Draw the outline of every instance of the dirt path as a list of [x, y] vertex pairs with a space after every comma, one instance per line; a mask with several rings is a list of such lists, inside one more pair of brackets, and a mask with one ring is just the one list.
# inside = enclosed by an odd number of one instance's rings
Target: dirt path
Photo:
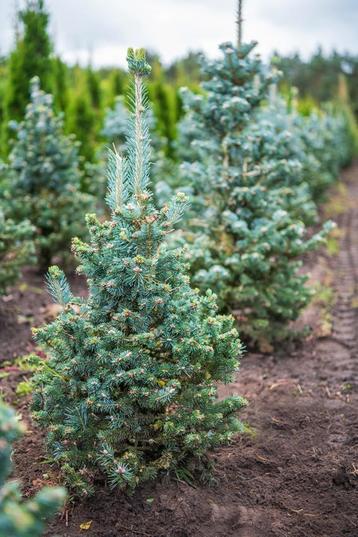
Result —
[[[241, 437], [232, 446], [215, 451], [212, 457], [215, 463], [214, 480], [209, 484], [192, 486], [172, 480], [144, 486], [131, 497], [122, 494], [103, 491], [87, 502], [76, 506], [69, 514], [68, 528], [63, 518], [53, 522], [47, 536], [73, 537], [83, 535], [96, 537], [358, 537], [358, 531], [358, 207], [358, 165], [346, 175], [347, 193], [344, 210], [336, 219], [340, 232], [339, 250], [334, 256], [318, 255], [313, 272], [330, 274], [334, 291], [333, 306], [311, 307], [308, 317], [315, 318], [324, 314], [329, 325], [318, 338], [317, 333], [307, 339], [300, 348], [289, 354], [283, 352], [270, 356], [249, 354], [243, 361], [237, 382], [221, 389], [221, 395], [236, 392], [247, 397], [250, 403], [243, 416], [252, 429], [252, 433]], [[18, 473], [24, 481], [25, 492], [29, 493], [51, 478], [51, 472], [42, 462], [42, 439], [27, 416], [27, 402], [23, 398], [18, 406], [27, 420], [31, 432], [18, 446], [15, 458]], [[14, 401], [14, 385], [21, 373], [15, 373], [6, 379], [5, 393]], [[90, 529], [82, 531], [79, 524], [91, 521]]]

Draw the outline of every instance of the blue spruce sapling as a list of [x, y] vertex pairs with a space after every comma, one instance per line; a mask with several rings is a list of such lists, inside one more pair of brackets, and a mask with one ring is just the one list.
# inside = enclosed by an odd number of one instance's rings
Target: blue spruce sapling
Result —
[[51, 293], [64, 309], [53, 323], [35, 331], [36, 338], [48, 354], [48, 360], [35, 379], [34, 409], [36, 419], [49, 430], [48, 445], [69, 486], [84, 494], [93, 493], [94, 481], [105, 478], [110, 487], [133, 488], [143, 481], [175, 468], [191, 455], [200, 457], [209, 449], [229, 441], [242, 427], [235, 414], [246, 403], [237, 395], [218, 401], [216, 383], [229, 381], [237, 369], [241, 346], [232, 316], [217, 315], [215, 298], [209, 290], [204, 297], [190, 288], [183, 252], [169, 248], [166, 239], [184, 210], [187, 198], [180, 193], [161, 209], [154, 207], [149, 190], [149, 131], [146, 117], [147, 101], [142, 79], [150, 72], [143, 50], [128, 50], [128, 64], [133, 80], [132, 108], [126, 159], [115, 152], [110, 153], [108, 170], [109, 188], [107, 201], [111, 211], [111, 219], [100, 223], [94, 215], [87, 216], [90, 243], [74, 240], [74, 250], [81, 263], [79, 271], [87, 277], [89, 292], [88, 299], [74, 298], [63, 274], [57, 267], [50, 268], [49, 283]]
[[[295, 320], [302, 309], [308, 302], [312, 292], [304, 286], [307, 277], [299, 273], [300, 257], [321, 242], [326, 230], [307, 239], [305, 225], [290, 208], [287, 198], [287, 178], [280, 172], [273, 189], [267, 173], [268, 165], [275, 159], [281, 160], [281, 155], [268, 153], [267, 148], [275, 143], [275, 131], [270, 129], [271, 140], [265, 140], [265, 133], [256, 132], [257, 142], [248, 140], [246, 131], [255, 118], [261, 102], [268, 97], [268, 89], [277, 76], [268, 74], [259, 58], [250, 56], [256, 43], [242, 44], [239, 38], [237, 46], [226, 44], [221, 46], [222, 58], [203, 62], [203, 95], [184, 93], [184, 103], [190, 117], [191, 160], [183, 166], [182, 171], [193, 191], [193, 205], [198, 213], [189, 221], [190, 231], [184, 234], [192, 246], [188, 257], [193, 277], [193, 283], [202, 290], [211, 289], [217, 294], [222, 308], [234, 311], [239, 321], [241, 334], [248, 340], [258, 343], [262, 349], [270, 348], [271, 342], [286, 337], [288, 321]], [[267, 147], [256, 159], [255, 152], [263, 140]]]
[[83, 234], [82, 224], [83, 216], [91, 205], [91, 197], [81, 192], [82, 175], [79, 170], [78, 145], [72, 137], [63, 135], [63, 117], [54, 115], [52, 96], [41, 91], [38, 78], [34, 78], [31, 83], [31, 101], [27, 107], [25, 117], [22, 123], [16, 125], [17, 138], [9, 158], [9, 163], [5, 172], [5, 179], [8, 188], [10, 213], [16, 222], [26, 218], [33, 224], [36, 230], [34, 239], [41, 267], [47, 268], [53, 256], [62, 254], [68, 247], [71, 237]]

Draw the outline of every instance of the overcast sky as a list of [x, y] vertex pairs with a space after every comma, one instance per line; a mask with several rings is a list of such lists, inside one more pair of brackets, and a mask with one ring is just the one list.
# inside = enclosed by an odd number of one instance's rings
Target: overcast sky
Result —
[[[51, 32], [57, 52], [68, 62], [80, 61], [86, 63], [90, 56], [94, 66], [124, 64], [127, 46], [144, 47], [158, 52], [166, 63], [192, 50], [203, 50], [211, 56], [216, 54], [218, 44], [224, 41], [233, 40], [235, 35], [235, 14], [236, 0], [46, 0], [51, 14]], [[335, 48], [341, 51], [348, 50], [358, 54], [358, 0], [244, 0], [244, 38], [248, 40], [254, 39], [259, 41], [259, 51], [266, 56], [274, 49], [285, 53], [297, 50], [307, 56], [320, 44], [326, 52]], [[16, 0], [0, 0], [0, 53], [8, 52], [13, 40], [13, 23]], [[18, 4], [23, 4], [24, 0], [18, 0]]]

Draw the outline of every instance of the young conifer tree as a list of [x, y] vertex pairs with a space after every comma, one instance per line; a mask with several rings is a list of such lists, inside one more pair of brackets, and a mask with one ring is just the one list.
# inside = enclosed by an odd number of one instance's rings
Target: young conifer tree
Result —
[[9, 195], [10, 214], [16, 222], [26, 218], [36, 227], [35, 242], [41, 267], [47, 269], [53, 255], [60, 255], [67, 250], [71, 239], [74, 235], [83, 233], [82, 219], [85, 212], [91, 205], [91, 197], [81, 192], [82, 175], [79, 169], [78, 144], [72, 136], [64, 136], [63, 131], [63, 117], [54, 115], [52, 96], [41, 91], [38, 78], [34, 78], [31, 85], [31, 100], [27, 108], [23, 122], [17, 125], [17, 139], [9, 157], [9, 163], [4, 173]]
[[239, 136], [250, 123], [263, 100], [267, 98], [270, 85], [277, 79], [277, 74], [269, 71], [258, 56], [254, 52], [258, 42], [242, 43], [242, 0], [239, 0], [237, 19], [237, 43], [224, 42], [219, 48], [222, 54], [222, 59], [208, 60], [204, 55], [200, 56], [202, 80], [201, 87], [203, 91], [198, 94], [191, 91], [187, 88], [182, 88], [181, 93], [185, 115], [179, 125], [178, 154], [181, 161], [180, 183], [190, 188], [193, 195], [194, 214], [203, 211], [211, 203], [209, 199], [217, 189], [220, 195], [221, 189], [227, 189], [226, 170], [230, 163], [229, 150], [234, 153], [237, 168], [243, 168], [243, 156], [238, 143]]
[[44, 533], [46, 520], [53, 516], [59, 508], [63, 505], [65, 498], [65, 491], [61, 488], [43, 488], [33, 499], [24, 501], [17, 481], [6, 481], [11, 471], [11, 463], [12, 445], [23, 433], [24, 429], [12, 409], [0, 401], [0, 535], [3, 537], [39, 537]]
[[241, 345], [231, 317], [217, 315], [215, 298], [209, 290], [204, 297], [190, 287], [182, 251], [168, 248], [166, 238], [181, 215], [186, 204], [186, 197], [180, 194], [160, 210], [153, 205], [149, 191], [149, 132], [146, 115], [147, 101], [142, 79], [150, 72], [143, 50], [128, 50], [128, 65], [133, 81], [131, 124], [126, 158], [121, 158], [118, 153], [111, 153], [108, 168], [109, 190], [107, 199], [112, 215], [109, 221], [99, 222], [93, 214], [87, 217], [90, 243], [74, 240], [74, 250], [81, 263], [79, 271], [87, 277], [89, 292], [88, 299], [74, 298], [63, 273], [55, 266], [49, 272], [49, 290], [64, 309], [53, 323], [35, 331], [36, 339], [48, 353], [48, 360], [35, 379], [34, 409], [36, 419], [49, 430], [48, 442], [51, 453], [60, 466], [68, 485], [84, 494], [92, 493], [95, 480], [103, 476], [111, 487], [133, 488], [143, 481], [176, 467], [191, 455], [201, 456], [210, 448], [228, 442], [242, 427], [235, 414], [245, 403], [238, 395], [218, 401], [216, 383], [229, 381], [237, 368]]
[[[268, 163], [267, 153], [264, 161], [249, 152], [260, 148], [265, 133], [257, 133], [259, 144], [249, 143], [245, 131], [252, 122], [263, 98], [267, 99], [269, 87], [276, 77], [267, 72], [259, 58], [251, 55], [256, 43], [242, 44], [241, 16], [239, 16], [238, 42], [236, 46], [228, 43], [221, 46], [222, 58], [213, 61], [203, 60], [203, 93], [198, 96], [184, 91], [185, 108], [189, 110], [188, 135], [191, 140], [191, 160], [181, 168], [191, 184], [193, 195], [193, 205], [199, 213], [200, 219], [195, 216], [189, 223], [191, 229], [185, 236], [192, 244], [189, 257], [194, 283], [203, 290], [212, 289], [219, 298], [221, 307], [235, 310], [240, 326], [240, 331], [247, 339], [258, 343], [262, 349], [269, 348], [271, 342], [286, 337], [288, 322], [295, 319], [310, 299], [311, 291], [305, 287], [305, 276], [299, 273], [300, 256], [322, 242], [325, 231], [306, 239], [306, 226], [290, 209], [287, 199], [287, 185], [285, 176], [281, 174], [274, 189], [269, 183], [264, 165]], [[271, 130], [273, 137], [270, 143], [275, 144], [275, 133]]]

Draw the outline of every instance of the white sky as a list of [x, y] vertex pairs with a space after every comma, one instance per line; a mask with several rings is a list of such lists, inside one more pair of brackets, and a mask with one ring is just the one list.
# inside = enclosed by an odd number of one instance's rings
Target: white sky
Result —
[[[46, 0], [51, 14], [51, 31], [56, 50], [66, 60], [72, 63], [78, 61], [86, 63], [90, 57], [94, 65], [124, 65], [127, 46], [142, 47], [158, 52], [166, 63], [192, 50], [203, 50], [211, 56], [216, 54], [218, 44], [235, 38], [235, 18], [236, 0]], [[244, 40], [259, 40], [259, 51], [265, 56], [275, 49], [283, 53], [299, 51], [305, 56], [314, 51], [320, 43], [326, 52], [335, 48], [341, 51], [348, 50], [358, 54], [358, 0], [244, 0]], [[13, 37], [13, 24], [16, 0], [0, 0], [0, 52], [5, 53], [11, 48]], [[17, 0], [21, 6], [25, 0]]]

